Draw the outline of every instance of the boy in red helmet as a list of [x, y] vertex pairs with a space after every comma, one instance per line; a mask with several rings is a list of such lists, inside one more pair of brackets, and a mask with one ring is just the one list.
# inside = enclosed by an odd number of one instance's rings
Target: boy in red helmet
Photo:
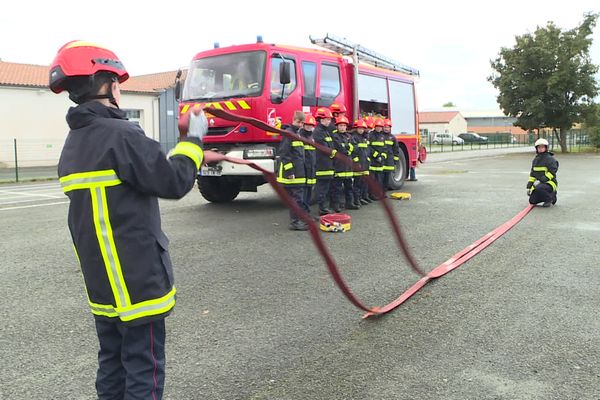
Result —
[[329, 109], [323, 107], [316, 110], [315, 117], [317, 125], [313, 132], [313, 140], [317, 143], [327, 147], [332, 150], [331, 154], [326, 154], [320, 151], [316, 152], [316, 184], [315, 188], [317, 201], [319, 208], [319, 214], [324, 215], [329, 214], [334, 212], [329, 207], [329, 199], [332, 180], [334, 175], [333, 158], [337, 151], [334, 147], [333, 139], [328, 129], [332, 119], [332, 115]]
[[390, 119], [384, 119], [384, 125], [383, 129], [385, 141], [384, 140], [385, 145], [386, 157], [385, 162], [383, 168], [383, 180], [384, 190], [388, 189], [390, 178], [393, 173], [395, 169], [395, 164], [401, 159], [399, 158], [401, 149], [396, 138], [391, 131], [392, 127], [392, 123]]
[[112, 51], [88, 42], [74, 41], [66, 44], [59, 50], [50, 69], [49, 85], [54, 94], [67, 90], [70, 99], [79, 105], [68, 110], [67, 119], [70, 129], [59, 160], [58, 173], [63, 190], [70, 200], [68, 224], [83, 275], [91, 311], [94, 316], [99, 346], [96, 388], [99, 399], [161, 399], [163, 393], [165, 374], [165, 318], [175, 306], [175, 291], [172, 267], [168, 251], [168, 240], [161, 228], [158, 198], [180, 199], [192, 188], [203, 158], [201, 141], [209, 126], [203, 113], [190, 115], [189, 131], [167, 156], [162, 151], [159, 143], [147, 137], [139, 125], [129, 122], [120, 108], [120, 86], [129, 76], [122, 63]]
[[[331, 198], [333, 209], [338, 214], [342, 209], [342, 196], [345, 200], [344, 207], [347, 209], [356, 209], [360, 208], [360, 203], [356, 204], [353, 197], [353, 189], [352, 184], [353, 170], [352, 165], [343, 161], [338, 159], [334, 159], [334, 171], [335, 169]], [[346, 156], [352, 159], [354, 150], [354, 146], [352, 142], [352, 138], [347, 129], [349, 121], [344, 115], [336, 119], [336, 132], [334, 135], [334, 145], [337, 152]]]
[[[374, 130], [370, 132], [368, 137], [369, 141], [371, 158], [369, 170], [370, 174], [380, 186], [384, 192], [384, 197], [385, 195], [386, 185], [383, 180], [384, 168], [387, 156], [385, 140], [385, 135], [383, 131], [384, 123], [383, 118], [375, 118], [373, 124], [374, 126]], [[379, 196], [375, 193], [371, 193], [370, 196], [371, 200], [380, 200]]]
[[369, 156], [367, 132], [367, 124], [361, 119], [354, 121], [352, 135], [353, 144], [354, 144], [353, 160], [359, 167], [359, 169], [353, 172], [354, 179], [353, 180], [354, 202], [358, 205], [365, 205], [371, 203], [368, 194], [368, 187], [365, 176], [369, 176]]
[[331, 112], [332, 116], [332, 120], [328, 128], [330, 132], [330, 133], [334, 133], [336, 129], [336, 120], [337, 118], [342, 116], [346, 116], [347, 109], [346, 108], [343, 104], [339, 103], [334, 103], [328, 108]]

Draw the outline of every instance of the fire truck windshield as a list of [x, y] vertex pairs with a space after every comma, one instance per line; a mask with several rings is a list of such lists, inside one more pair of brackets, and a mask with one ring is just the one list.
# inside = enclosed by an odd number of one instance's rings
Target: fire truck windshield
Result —
[[264, 81], [266, 52], [262, 51], [254, 51], [238, 53], [226, 54], [198, 59], [193, 61], [190, 67], [184, 86], [182, 101], [202, 101], [212, 99], [216, 100], [225, 98], [258, 96], [262, 93]]

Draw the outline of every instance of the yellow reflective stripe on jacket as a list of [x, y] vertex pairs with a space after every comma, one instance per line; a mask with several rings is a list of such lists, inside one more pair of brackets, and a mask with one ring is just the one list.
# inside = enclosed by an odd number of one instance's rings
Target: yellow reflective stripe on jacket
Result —
[[366, 143], [358, 143], [358, 147], [363, 148], [367, 148], [368, 146], [368, 144]]
[[179, 155], [184, 155], [191, 159], [195, 164], [197, 169], [199, 170], [203, 160], [203, 151], [201, 147], [191, 142], [183, 141], [185, 142], [180, 142], [169, 152], [168, 157]]
[[329, 137], [324, 137], [324, 141], [329, 142], [331, 142], [333, 139], [332, 138], [328, 136]]
[[557, 191], [557, 185], [554, 181], [549, 180], [549, 181], [545, 183], [548, 183], [553, 189], [553, 191]]
[[549, 181], [555, 178], [555, 176], [549, 171], [547, 167], [533, 167], [533, 171], [540, 172], [544, 172], [544, 174]]
[[120, 261], [116, 249], [108, 213], [108, 208], [106, 198], [106, 192], [104, 186], [90, 189], [92, 201], [93, 220], [99, 245], [112, 292], [116, 302], [117, 308], [125, 307], [130, 304], [130, 298], [123, 276]]
[[351, 172], [338, 172], [334, 174], [335, 177], [346, 178], [352, 177], [353, 176], [353, 172], [349, 171]]
[[312, 185], [316, 184], [316, 178], [308, 178], [306, 181], [307, 185]]
[[384, 143], [387, 145], [393, 145], [394, 142], [390, 140], [386, 140]]
[[317, 149], [313, 146], [309, 145], [304, 145], [304, 149], [308, 151], [311, 151]]
[[397, 161], [399, 161], [400, 158], [398, 156], [394, 156], [394, 160]]
[[89, 189], [97, 187], [115, 186], [122, 183], [113, 169], [109, 170], [104, 170], [70, 174], [59, 179], [64, 192], [66, 193], [72, 190], [83, 189]]
[[154, 315], [162, 314], [173, 308], [175, 304], [175, 298], [176, 290], [174, 286], [166, 295], [156, 299], [148, 300], [134, 304], [129, 305], [126, 307], [114, 307], [111, 305], [104, 305], [91, 302], [88, 297], [88, 301], [93, 314], [110, 317], [118, 317], [123, 321], [130, 321], [136, 319]]
[[355, 162], [358, 162], [359, 161], [359, 157], [357, 156], [353, 158], [354, 163]]
[[289, 162], [290, 163], [285, 163], [287, 164], [283, 165], [284, 170], [286, 170], [286, 171], [292, 168], [293, 168], [293, 163]]
[[329, 157], [332, 158], [334, 158], [337, 153], [337, 150], [334, 149]]
[[372, 141], [374, 142], [370, 142], [371, 146], [381, 146], [381, 147], [385, 145], [385, 143], [384, 142], [376, 141]]
[[383, 166], [383, 168], [382, 166], [383, 170], [387, 170], [392, 171], [395, 169], [395, 166]]
[[352, 174], [354, 174], [354, 176], [365, 176], [369, 175], [369, 171], [356, 171]]
[[374, 157], [378, 157], [379, 154], [381, 154], [377, 151], [374, 151], [373, 156]]
[[381, 165], [381, 167], [374, 166], [370, 166], [369, 169], [370, 170], [378, 172], [379, 171], [383, 171], [384, 169]]
[[304, 146], [304, 143], [301, 141], [292, 141], [291, 146], [294, 147], [300, 146]]
[[317, 177], [322, 176], [333, 176], [334, 174], [334, 170], [326, 170], [322, 171], [316, 171], [316, 175]]
[[529, 177], [528, 181], [531, 182], [535, 182], [536, 178], [532, 176], [529, 176]]
[[285, 178], [283, 175], [284, 168], [287, 170], [294, 167], [292, 163], [288, 163], [284, 166], [284, 165], [280, 163], [278, 176], [276, 177], [277, 182], [284, 184], [302, 184], [306, 183], [306, 178], [303, 177], [299, 178]]
[[352, 153], [354, 150], [354, 145], [351, 143], [349, 143], [349, 153]]

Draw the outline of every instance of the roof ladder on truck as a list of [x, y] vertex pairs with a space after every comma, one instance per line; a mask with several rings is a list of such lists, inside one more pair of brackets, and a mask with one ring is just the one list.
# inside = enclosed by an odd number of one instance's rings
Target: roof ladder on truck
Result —
[[359, 113], [358, 90], [357, 81], [358, 83], [358, 65], [359, 61], [367, 63], [380, 68], [396, 71], [415, 76], [419, 76], [419, 71], [416, 69], [403, 64], [399, 63], [392, 59], [362, 46], [351, 42], [344, 38], [341, 38], [331, 34], [327, 34], [322, 38], [317, 38], [309, 36], [311, 43], [345, 56], [351, 56], [354, 64], [354, 91], [353, 95], [354, 101], [354, 107], [353, 112], [354, 118], [358, 118]]

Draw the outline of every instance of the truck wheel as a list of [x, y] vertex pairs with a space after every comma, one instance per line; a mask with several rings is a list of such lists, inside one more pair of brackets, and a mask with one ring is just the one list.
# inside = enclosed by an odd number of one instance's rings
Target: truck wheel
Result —
[[241, 186], [241, 181], [236, 179], [232, 179], [225, 177], [207, 177], [199, 176], [197, 180], [200, 192], [205, 199], [211, 202], [220, 203], [230, 202], [238, 196]]
[[399, 158], [395, 165], [395, 170], [390, 174], [388, 183], [388, 187], [392, 190], [396, 190], [401, 189], [404, 183], [405, 179], [407, 175], [407, 165], [405, 156], [403, 151], [400, 151]]

